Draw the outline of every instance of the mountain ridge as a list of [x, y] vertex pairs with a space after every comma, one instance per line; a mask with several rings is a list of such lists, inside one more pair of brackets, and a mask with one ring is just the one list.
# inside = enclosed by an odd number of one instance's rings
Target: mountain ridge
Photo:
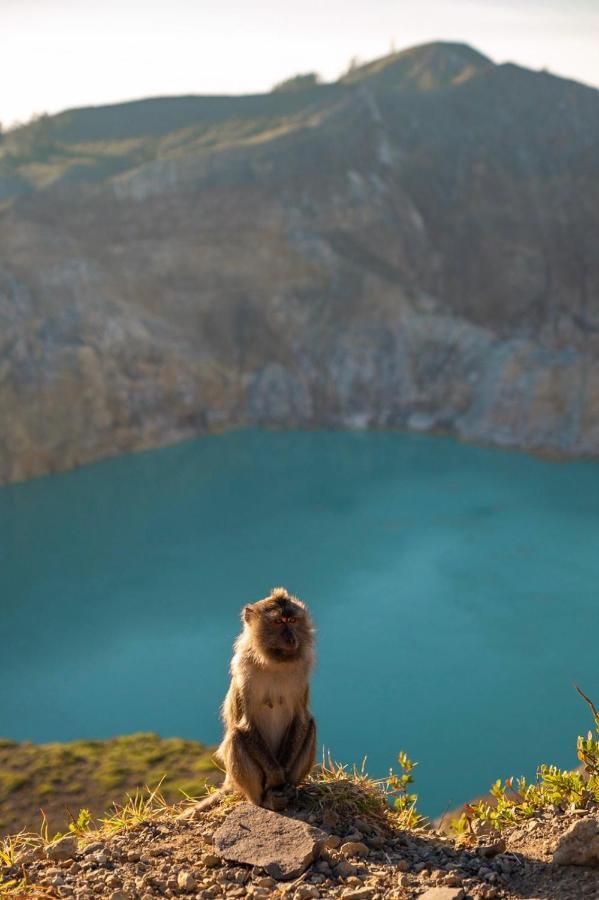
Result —
[[[0, 359], [0, 481], [16, 480], [222, 428], [243, 426], [412, 428], [448, 431], [468, 439], [567, 455], [596, 455], [599, 451], [599, 271], [595, 250], [599, 239], [599, 92], [545, 73], [481, 62], [478, 73], [440, 90], [395, 90], [384, 78], [241, 98], [160, 101], [175, 108], [174, 119], [161, 118], [149, 137], [127, 107], [117, 107], [127, 135], [108, 140], [105, 131], [114, 107], [85, 111], [86, 121], [99, 117], [92, 140], [83, 141], [72, 120], [47, 118], [6, 136], [0, 144]], [[154, 101], [138, 101], [146, 122], [156, 122]]]

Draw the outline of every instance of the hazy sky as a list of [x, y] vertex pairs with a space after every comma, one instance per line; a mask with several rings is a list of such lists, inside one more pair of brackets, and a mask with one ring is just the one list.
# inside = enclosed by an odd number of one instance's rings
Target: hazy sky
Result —
[[546, 67], [556, 73], [599, 86], [599, 0], [355, 0], [0, 0], [2, 51], [0, 55], [0, 120], [6, 125], [44, 111], [53, 112], [73, 106], [98, 104], [145, 96], [186, 93], [238, 93], [268, 90], [276, 82], [299, 71], [316, 70], [326, 79], [335, 78], [355, 55], [364, 61], [387, 53], [392, 43], [398, 48], [437, 39], [467, 41], [499, 62], [512, 61], [534, 68]]

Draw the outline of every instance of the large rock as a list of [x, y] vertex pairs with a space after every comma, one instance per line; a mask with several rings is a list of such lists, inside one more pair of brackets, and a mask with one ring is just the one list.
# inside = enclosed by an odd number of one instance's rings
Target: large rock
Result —
[[565, 832], [559, 841], [553, 856], [553, 862], [562, 865], [574, 865], [599, 867], [599, 817], [589, 817], [576, 822]]
[[327, 837], [326, 833], [295, 819], [263, 809], [248, 803], [242, 803], [234, 809], [214, 835], [214, 848], [225, 860], [262, 867], [276, 880], [288, 880], [299, 876], [317, 856]]

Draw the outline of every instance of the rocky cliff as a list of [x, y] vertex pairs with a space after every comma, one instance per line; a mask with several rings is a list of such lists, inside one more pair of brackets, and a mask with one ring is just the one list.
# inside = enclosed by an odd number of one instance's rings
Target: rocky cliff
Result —
[[94, 459], [239, 424], [444, 429], [470, 439], [568, 454], [598, 454], [599, 444], [599, 93], [579, 84], [489, 60], [464, 45], [434, 44], [398, 53], [349, 72], [340, 82], [243, 97], [180, 97], [69, 111], [13, 130], [0, 143], [0, 481], [6, 482], [74, 466]]

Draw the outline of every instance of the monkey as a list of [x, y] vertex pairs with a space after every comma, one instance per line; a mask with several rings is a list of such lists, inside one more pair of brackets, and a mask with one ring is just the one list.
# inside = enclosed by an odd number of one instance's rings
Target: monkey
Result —
[[[231, 682], [222, 707], [224, 737], [215, 755], [225, 768], [225, 780], [220, 793], [239, 792], [256, 805], [275, 811], [283, 810], [295, 796], [297, 786], [314, 767], [316, 746], [316, 725], [309, 708], [309, 679], [314, 662], [314, 625], [304, 603], [280, 587], [274, 589], [266, 598], [244, 606], [242, 612], [243, 629], [234, 644], [234, 654], [230, 666]], [[188, 811], [191, 818], [196, 810], [210, 808], [217, 800], [214, 795]]]

